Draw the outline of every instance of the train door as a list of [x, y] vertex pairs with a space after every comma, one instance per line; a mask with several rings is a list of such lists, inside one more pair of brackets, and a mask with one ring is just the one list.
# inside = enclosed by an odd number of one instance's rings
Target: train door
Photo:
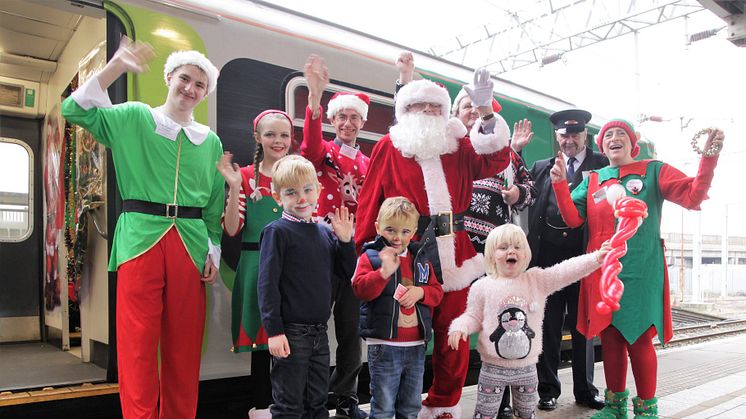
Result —
[[38, 180], [40, 173], [40, 121], [6, 116], [0, 116], [2, 135], [0, 139], [0, 264], [1, 268], [0, 273], [0, 298], [0, 343], [35, 340], [41, 339], [40, 285], [41, 273], [40, 269], [43, 225], [42, 221], [41, 188]]

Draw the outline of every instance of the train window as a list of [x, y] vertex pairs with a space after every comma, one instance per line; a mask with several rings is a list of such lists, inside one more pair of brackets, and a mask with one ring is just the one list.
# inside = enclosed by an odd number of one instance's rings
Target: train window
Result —
[[0, 242], [17, 242], [25, 240], [31, 234], [33, 227], [33, 155], [31, 149], [24, 143], [18, 140], [5, 138], [0, 138]]
[[[361, 150], [368, 156], [373, 146], [378, 139], [388, 133], [389, 128], [393, 122], [394, 111], [392, 98], [360, 89], [351, 88], [330, 83], [323, 95], [321, 105], [326, 110], [328, 102], [334, 93], [339, 91], [352, 92], [362, 92], [368, 94], [371, 98], [367, 120], [358, 137]], [[295, 131], [295, 138], [302, 138], [302, 130], [308, 96], [308, 90], [303, 77], [296, 77], [289, 81], [286, 88], [286, 97], [287, 109], [294, 121]], [[325, 138], [334, 139], [334, 129], [324, 114], [322, 126]]]

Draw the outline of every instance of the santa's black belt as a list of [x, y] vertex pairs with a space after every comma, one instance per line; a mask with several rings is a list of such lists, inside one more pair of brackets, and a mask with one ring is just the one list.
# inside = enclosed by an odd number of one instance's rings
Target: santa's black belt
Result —
[[432, 226], [436, 237], [450, 235], [455, 232], [464, 230], [464, 213], [454, 214], [450, 211], [444, 211], [437, 214], [438, 215], [425, 216], [421, 216], [418, 223], [418, 235], [422, 236], [425, 230], [430, 226]]
[[136, 212], [165, 217], [170, 218], [180, 218], [197, 219], [202, 218], [202, 208], [182, 206], [175, 204], [165, 204], [139, 200], [123, 200], [122, 212]]

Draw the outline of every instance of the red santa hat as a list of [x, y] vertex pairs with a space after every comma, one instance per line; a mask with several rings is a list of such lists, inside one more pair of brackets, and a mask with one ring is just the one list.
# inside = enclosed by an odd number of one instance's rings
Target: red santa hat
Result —
[[638, 138], [635, 132], [634, 127], [631, 123], [623, 119], [615, 119], [606, 123], [601, 129], [596, 139], [596, 142], [600, 152], [603, 153], [603, 139], [606, 131], [612, 128], [620, 128], [625, 131], [630, 139], [632, 148], [631, 153], [631, 157], [634, 158], [638, 156], [640, 152], [640, 148], [638, 144]]
[[208, 81], [208, 94], [213, 92], [216, 88], [219, 71], [206, 56], [198, 51], [191, 50], [189, 51], [178, 51], [171, 53], [168, 57], [164, 66], [164, 79], [167, 85], [168, 83], [168, 76], [176, 69], [184, 65], [193, 65], [201, 69], [206, 74]]
[[440, 104], [442, 111], [442, 117], [447, 120], [449, 119], [451, 101], [447, 90], [443, 87], [429, 80], [421, 79], [407, 84], [400, 89], [396, 96], [396, 105], [395, 110], [396, 118], [399, 119], [405, 114], [408, 106], [417, 103], [422, 103], [427, 102]]
[[358, 113], [363, 120], [367, 120], [367, 115], [370, 102], [370, 97], [363, 93], [357, 93], [337, 92], [331, 98], [327, 106], [327, 117], [330, 121], [340, 111], [347, 109], [351, 109]]
[[[468, 97], [467, 92], [462, 88], [454, 99], [452, 107], [452, 114], [454, 117], [458, 113], [458, 109], [460, 102], [463, 98]], [[493, 97], [491, 104], [493, 112], [498, 113], [502, 110], [500, 103]]]

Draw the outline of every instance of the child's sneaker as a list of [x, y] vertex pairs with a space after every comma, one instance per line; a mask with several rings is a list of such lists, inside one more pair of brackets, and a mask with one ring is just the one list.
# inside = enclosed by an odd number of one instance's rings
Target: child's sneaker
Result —
[[363, 419], [368, 418], [368, 414], [360, 409], [358, 405], [358, 401], [352, 398], [340, 398], [337, 404], [336, 411], [336, 417], [346, 417], [350, 419]]

